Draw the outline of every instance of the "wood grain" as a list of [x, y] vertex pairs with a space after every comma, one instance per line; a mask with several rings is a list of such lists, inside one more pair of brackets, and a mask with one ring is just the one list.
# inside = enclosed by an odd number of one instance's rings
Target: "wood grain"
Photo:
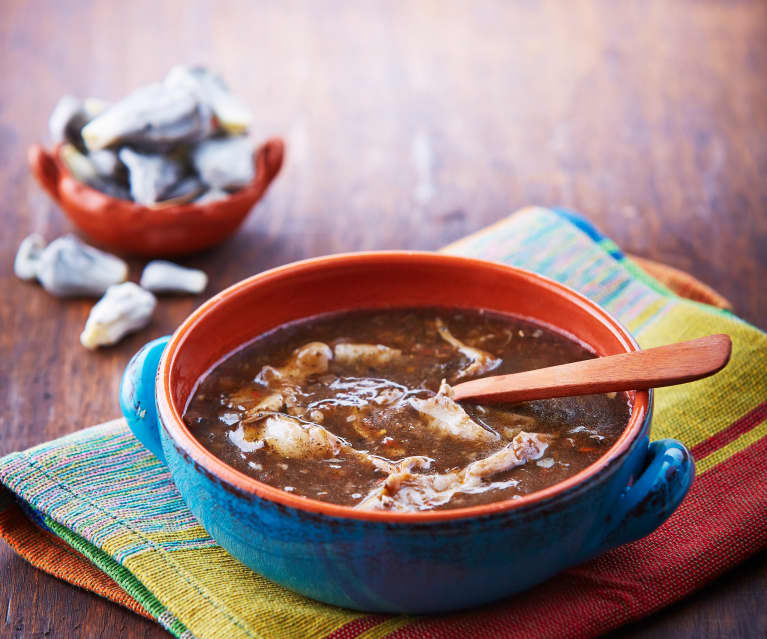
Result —
[[455, 400], [472, 400], [484, 403], [520, 402], [524, 401], [619, 391], [642, 390], [685, 383], [712, 375], [724, 368], [730, 358], [732, 346], [729, 336], [718, 334], [636, 352], [608, 356], [512, 374], [491, 376], [458, 384], [452, 388]]
[[[208, 295], [252, 273], [299, 258], [347, 250], [381, 248], [436, 248], [528, 204], [561, 205], [583, 212], [627, 251], [687, 270], [728, 297], [742, 317], [767, 329], [767, 4], [761, 0], [651, 1], [436, 2], [197, 2], [135, 0], [131, 2], [4, 0], [0, 5], [0, 255], [0, 454], [17, 450], [116, 416], [118, 377], [131, 354], [147, 340], [169, 332]], [[72, 228], [29, 175], [24, 159], [28, 145], [45, 140], [46, 120], [55, 101], [64, 93], [115, 98], [162, 75], [177, 62], [204, 62], [219, 70], [255, 109], [254, 137], [282, 135], [288, 144], [284, 171], [237, 235], [218, 249], [184, 261], [209, 273], [211, 287], [199, 298], [163, 298], [151, 326], [112, 349], [89, 353], [77, 341], [92, 300], [60, 301], [13, 277], [11, 264], [18, 242], [31, 231], [52, 239]], [[35, 571], [0, 544], [0, 637], [164, 637], [165, 631], [115, 606]], [[631, 637], [662, 637], [672, 629], [678, 639], [705, 636], [749, 637], [767, 633], [763, 601], [767, 558], [760, 556], [729, 579], [631, 629]], [[132, 261], [134, 279], [142, 264]]]

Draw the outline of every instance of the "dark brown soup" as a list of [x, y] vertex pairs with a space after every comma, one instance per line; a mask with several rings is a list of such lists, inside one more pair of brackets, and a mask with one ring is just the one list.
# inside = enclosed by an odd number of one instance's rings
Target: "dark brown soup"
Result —
[[586, 467], [609, 449], [627, 424], [631, 408], [626, 394], [596, 395], [490, 406], [453, 402], [450, 385], [481, 376], [516, 372], [591, 358], [595, 355], [581, 345], [549, 329], [509, 316], [483, 311], [432, 308], [362, 311], [322, 316], [286, 325], [263, 335], [227, 358], [203, 379], [187, 407], [184, 420], [202, 444], [226, 463], [257, 479], [297, 495], [367, 509], [404, 511], [463, 507], [522, 496], [561, 481]]

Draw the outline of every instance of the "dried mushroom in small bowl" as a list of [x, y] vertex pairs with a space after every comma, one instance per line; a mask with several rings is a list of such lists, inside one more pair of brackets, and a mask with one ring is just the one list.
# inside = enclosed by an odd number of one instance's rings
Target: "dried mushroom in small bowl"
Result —
[[163, 81], [140, 88], [114, 104], [91, 98], [82, 100], [67, 95], [59, 101], [50, 118], [49, 128], [56, 145], [52, 153], [35, 144], [29, 151], [30, 168], [48, 194], [63, 208], [72, 221], [94, 242], [120, 252], [150, 256], [186, 254], [215, 245], [234, 232], [280, 170], [285, 146], [279, 138], [271, 139], [255, 150], [247, 133], [252, 117], [248, 110], [219, 77], [204, 68], [179, 66], [171, 70]]

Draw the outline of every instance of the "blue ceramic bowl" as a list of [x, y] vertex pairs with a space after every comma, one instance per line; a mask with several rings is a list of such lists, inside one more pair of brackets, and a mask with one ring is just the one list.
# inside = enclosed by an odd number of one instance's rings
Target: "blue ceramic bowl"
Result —
[[199, 379], [227, 354], [266, 331], [290, 321], [322, 313], [358, 308], [432, 306], [483, 308], [535, 320], [590, 345], [601, 356], [639, 349], [627, 330], [600, 307], [567, 287], [527, 271], [479, 260], [425, 253], [384, 252], [341, 255], [295, 263], [244, 280], [206, 302], [183, 323], [173, 336], [148, 343], [128, 364], [121, 387], [121, 407], [135, 435], [166, 464], [187, 505], [214, 539], [236, 558], [265, 577], [317, 600], [359, 610], [396, 613], [443, 612], [474, 606], [512, 595], [611, 548], [645, 536], [665, 521], [683, 499], [693, 480], [694, 462], [682, 443], [672, 440], [648, 442], [653, 396], [647, 392], [632, 393], [632, 414], [625, 430], [608, 452], [588, 468], [556, 485], [522, 498], [466, 508], [414, 513], [367, 512], [301, 497], [262, 483], [232, 468], [207, 451], [187, 430], [181, 417]]

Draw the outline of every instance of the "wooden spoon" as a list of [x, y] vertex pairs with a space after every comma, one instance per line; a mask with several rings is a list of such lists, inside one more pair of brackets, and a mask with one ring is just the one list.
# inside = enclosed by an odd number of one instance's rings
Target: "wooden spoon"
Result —
[[458, 384], [453, 387], [455, 400], [471, 400], [483, 403], [511, 403], [530, 400], [618, 391], [639, 390], [685, 383], [709, 376], [721, 370], [729, 361], [732, 345], [728, 335], [718, 334], [646, 350], [602, 357], [514, 374], [486, 377]]

